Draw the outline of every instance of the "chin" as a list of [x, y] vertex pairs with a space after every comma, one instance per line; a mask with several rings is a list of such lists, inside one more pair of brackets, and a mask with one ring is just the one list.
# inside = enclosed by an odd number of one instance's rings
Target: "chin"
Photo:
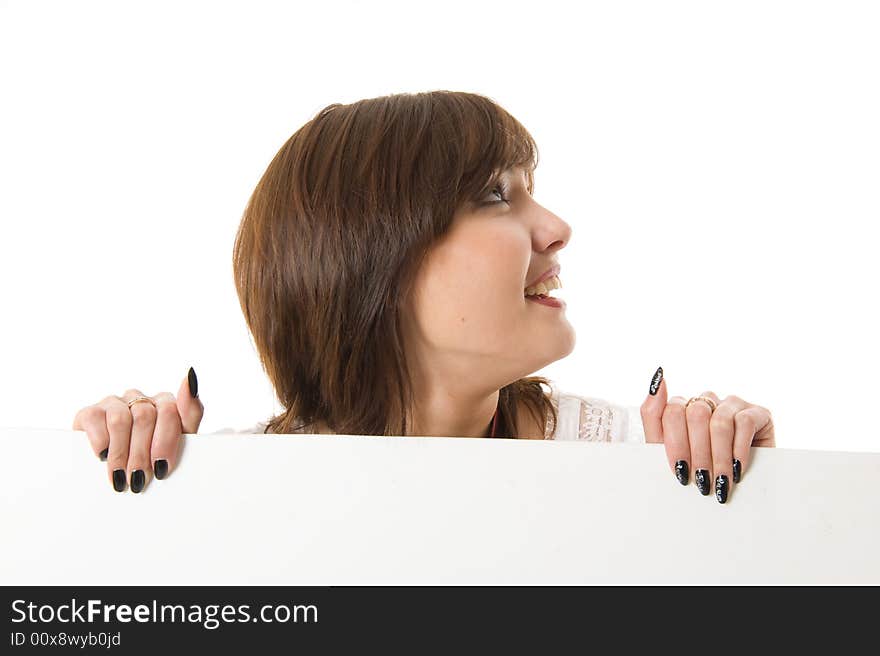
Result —
[[573, 327], [569, 325], [568, 329], [565, 333], [565, 337], [560, 336], [559, 343], [559, 348], [557, 351], [558, 355], [554, 360], [558, 360], [568, 356], [573, 352], [576, 344], [576, 333]]
[[544, 342], [544, 348], [541, 352], [536, 354], [538, 359], [530, 363], [530, 371], [537, 371], [559, 360], [563, 359], [572, 353], [574, 349], [576, 341], [576, 337], [575, 330], [566, 331], [564, 335], [560, 334], [559, 338], [553, 342]]

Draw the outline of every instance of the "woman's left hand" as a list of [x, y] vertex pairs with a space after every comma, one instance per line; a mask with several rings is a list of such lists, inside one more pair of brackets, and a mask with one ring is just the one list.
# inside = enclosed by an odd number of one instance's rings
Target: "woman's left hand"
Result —
[[647, 443], [664, 443], [670, 468], [683, 486], [688, 484], [690, 470], [694, 471], [696, 484], [702, 495], [709, 495], [710, 481], [714, 481], [716, 499], [721, 503], [726, 503], [732, 483], [739, 483], [748, 466], [751, 446], [775, 447], [774, 428], [770, 411], [764, 407], [749, 403], [737, 396], [728, 396], [721, 400], [714, 392], [705, 391], [698, 395], [712, 399], [716, 405], [714, 412], [706, 401], [697, 400], [686, 406], [688, 399], [681, 396], [673, 396], [667, 400], [667, 388], [662, 371], [659, 367], [652, 380], [648, 395], [640, 410]]

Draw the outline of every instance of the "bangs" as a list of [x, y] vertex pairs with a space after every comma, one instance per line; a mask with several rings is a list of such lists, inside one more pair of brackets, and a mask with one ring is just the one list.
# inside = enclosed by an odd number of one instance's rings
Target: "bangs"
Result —
[[449, 117], [453, 124], [444, 127], [456, 129], [441, 130], [447, 140], [445, 147], [448, 161], [457, 162], [457, 184], [456, 207], [462, 206], [494, 184], [504, 172], [513, 169], [524, 169], [529, 194], [534, 194], [534, 171], [538, 164], [539, 156], [537, 144], [531, 135], [521, 123], [493, 100], [476, 94], [461, 94], [443, 98], [453, 106], [440, 108], [440, 113]]

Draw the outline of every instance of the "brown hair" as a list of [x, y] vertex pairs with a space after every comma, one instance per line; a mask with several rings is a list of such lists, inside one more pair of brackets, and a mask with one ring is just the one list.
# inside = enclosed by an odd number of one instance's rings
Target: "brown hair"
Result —
[[[474, 93], [436, 91], [413, 94], [405, 93], [326, 106], [289, 138], [272, 160], [250, 197], [235, 239], [232, 266], [240, 304], [264, 369], [286, 411], [268, 420], [266, 433], [294, 433], [322, 421], [336, 434], [406, 435], [406, 409], [412, 407], [413, 391], [402, 339], [402, 316], [413, 278], [430, 246], [448, 230], [456, 210], [494, 182], [498, 174], [512, 167], [525, 167], [529, 192], [533, 194], [533, 172], [538, 162], [537, 145], [523, 126], [491, 99]], [[558, 414], [541, 386], [551, 386], [545, 377], [525, 377], [500, 388], [497, 437], [517, 437], [517, 409], [520, 399], [542, 428], [551, 416], [554, 432]]]

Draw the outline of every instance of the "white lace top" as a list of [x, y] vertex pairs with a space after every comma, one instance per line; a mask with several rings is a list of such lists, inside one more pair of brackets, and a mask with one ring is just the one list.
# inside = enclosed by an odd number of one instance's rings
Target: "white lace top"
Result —
[[551, 399], [558, 412], [558, 424], [555, 436], [550, 434], [553, 419], [549, 416], [545, 429], [545, 439], [554, 439], [558, 441], [567, 441], [578, 440], [612, 442], [645, 443], [645, 438], [639, 406], [621, 406], [599, 398], [583, 396], [563, 391], [551, 384]]
[[[551, 401], [558, 411], [558, 425], [555, 436], [551, 434], [552, 428], [552, 417], [548, 417], [545, 427], [544, 439], [554, 439], [558, 441], [572, 441], [577, 440], [611, 442], [644, 443], [645, 438], [639, 406], [620, 406], [599, 398], [582, 396], [562, 391], [551, 384]], [[229, 428], [219, 430], [208, 434], [227, 433], [250, 434], [263, 434], [268, 422], [263, 421], [250, 428], [240, 430]], [[307, 433], [301, 430], [297, 433]]]

